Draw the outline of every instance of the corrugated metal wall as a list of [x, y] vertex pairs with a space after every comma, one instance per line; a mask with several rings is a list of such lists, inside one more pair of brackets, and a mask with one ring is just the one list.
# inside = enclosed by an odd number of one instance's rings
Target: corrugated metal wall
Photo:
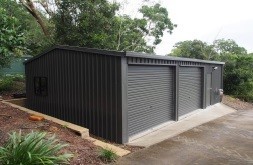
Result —
[[128, 68], [128, 124], [129, 136], [136, 134], [151, 128], [160, 124], [174, 119], [174, 104], [175, 102], [173, 97], [174, 95], [174, 71], [175, 71], [172, 67], [164, 66], [148, 66], [130, 65]]
[[182, 116], [193, 111], [197, 109], [201, 109], [203, 104], [203, 99], [202, 95], [203, 91], [203, 75], [202, 77], [203, 68], [195, 67], [180, 67], [179, 72], [179, 96], [178, 115]]
[[[121, 106], [121, 56], [110, 56], [98, 54], [86, 53], [78, 51], [65, 50], [55, 49], [47, 54], [26, 64], [27, 91], [28, 107], [35, 110], [88, 128], [91, 133], [109, 140], [121, 143], [122, 139]], [[33, 78], [36, 77], [48, 77], [48, 96], [35, 96], [34, 91]]]

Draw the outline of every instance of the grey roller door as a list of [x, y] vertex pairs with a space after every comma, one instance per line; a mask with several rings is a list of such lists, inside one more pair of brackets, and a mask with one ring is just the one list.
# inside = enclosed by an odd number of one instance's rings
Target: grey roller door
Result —
[[167, 66], [129, 66], [128, 69], [128, 124], [129, 136], [131, 136], [155, 126], [173, 119], [173, 69]]
[[202, 108], [202, 69], [197, 67], [180, 67], [179, 74], [179, 96], [178, 113], [179, 117], [186, 114], [198, 109]]

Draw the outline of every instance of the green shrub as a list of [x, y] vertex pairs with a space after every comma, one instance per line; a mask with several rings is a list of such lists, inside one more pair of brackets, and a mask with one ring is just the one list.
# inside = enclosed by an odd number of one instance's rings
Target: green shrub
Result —
[[8, 91], [12, 90], [13, 84], [14, 86], [14, 82], [12, 78], [13, 77], [5, 76], [1, 78], [0, 79], [0, 92], [4, 91]]
[[25, 79], [24, 75], [20, 74], [14, 74], [16, 75], [12, 75], [13, 82], [14, 81], [24, 82], [25, 80]]
[[0, 93], [3, 92], [9, 92], [16, 91], [14, 92], [24, 91], [25, 89], [25, 77], [23, 75], [17, 74], [15, 75], [10, 75], [0, 76]]
[[245, 95], [237, 95], [233, 97], [235, 97], [245, 101], [253, 103], [253, 93], [249, 93]]
[[9, 139], [6, 144], [2, 147], [0, 147], [0, 164], [19, 165], [37, 165], [41, 164], [45, 165], [62, 164], [68, 164], [69, 160], [72, 156], [72, 154], [58, 154], [61, 149], [68, 145], [58, 143], [58, 140], [53, 136], [49, 138], [46, 138], [46, 133], [42, 132], [32, 132], [23, 136], [20, 131], [19, 133], [13, 132], [13, 133], [9, 135]]
[[116, 153], [110, 149], [106, 149], [102, 148], [100, 152], [99, 156], [103, 161], [110, 162], [115, 161], [117, 157]]

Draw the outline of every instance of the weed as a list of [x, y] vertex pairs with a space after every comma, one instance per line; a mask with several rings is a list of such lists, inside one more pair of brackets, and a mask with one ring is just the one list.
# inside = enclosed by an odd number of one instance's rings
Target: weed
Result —
[[111, 150], [113, 149], [106, 149], [102, 148], [100, 151], [99, 157], [104, 161], [107, 162], [111, 162], [116, 160], [117, 158], [117, 156], [115, 152], [113, 151]]

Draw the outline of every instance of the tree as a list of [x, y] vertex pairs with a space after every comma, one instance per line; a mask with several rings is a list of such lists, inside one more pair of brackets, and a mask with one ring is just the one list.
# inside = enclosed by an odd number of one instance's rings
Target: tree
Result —
[[83, 46], [95, 48], [105, 48], [110, 49], [106, 46], [112, 41], [112, 36], [114, 35], [114, 31], [113, 27], [115, 15], [116, 10], [118, 10], [118, 4], [110, 3], [105, 0], [96, 0], [98, 1], [88, 0], [85, 1], [81, 0], [62, 0], [57, 11], [53, 18], [55, 25], [56, 30], [55, 39], [58, 44], [70, 45], [79, 46]]
[[216, 54], [215, 50], [214, 50], [212, 45], [208, 45], [207, 43], [200, 40], [196, 40], [190, 41], [192, 40], [189, 40], [185, 41], [179, 42], [174, 45], [174, 49], [173, 49], [171, 54], [170, 55], [182, 57], [191, 58], [201, 59], [208, 60], [210, 59], [211, 60], [215, 59], [216, 55]]
[[0, 68], [8, 66], [13, 58], [19, 55], [21, 55], [24, 48], [24, 39], [22, 31], [20, 31], [20, 27], [17, 24], [17, 20], [15, 17], [8, 15], [8, 14], [4, 8], [0, 7], [0, 44]]
[[[20, 0], [20, 2], [23, 6], [36, 20], [40, 26], [44, 34], [44, 35], [48, 36], [49, 34], [48, 30], [40, 14], [36, 8], [35, 7], [33, 0]], [[39, 1], [39, 2], [43, 3], [40, 1]]]
[[59, 5], [59, 7], [53, 18], [55, 23], [56, 33], [55, 38], [58, 44], [62, 44], [107, 49], [126, 51], [153, 52], [156, 46], [161, 42], [161, 38], [165, 30], [171, 33], [175, 26], [168, 17], [168, 13], [166, 9], [157, 4], [153, 6], [142, 6], [140, 12], [143, 17], [141, 18], [132, 18], [129, 16], [123, 15], [116, 15], [116, 13], [119, 9], [119, 4], [115, 3], [111, 3], [105, 0], [92, 1], [90, 0], [85, 1], [79, 0], [69, 1], [71, 0], [63, 0]]
[[176, 25], [172, 23], [168, 15], [168, 11], [159, 4], [156, 4], [152, 6], [143, 5], [139, 11], [143, 17], [141, 18], [136, 18], [132, 19], [128, 16], [122, 16], [118, 17], [118, 23], [115, 25], [119, 25], [114, 29], [118, 33], [117, 38], [116, 48], [114, 46], [112, 49], [127, 51], [133, 51], [142, 52], [153, 53], [156, 46], [161, 43], [161, 39], [165, 30], [171, 34]]
[[239, 46], [234, 40], [230, 39], [224, 40], [226, 39], [218, 39], [213, 42], [213, 45], [217, 53], [219, 53], [219, 55], [230, 54], [242, 55], [246, 55], [247, 54], [247, 50], [244, 48]]
[[50, 32], [50, 36], [45, 36], [40, 26], [34, 18], [18, 1], [14, 0], [0, 0], [0, 6], [5, 9], [8, 15], [16, 18], [16, 24], [19, 28], [19, 30], [23, 32], [24, 41], [25, 45], [26, 48], [30, 49], [24, 52], [24, 53], [32, 55], [36, 55], [48, 47], [54, 44], [53, 37], [52, 37], [54, 30], [54, 26], [49, 20], [42, 16], [44, 22]]
[[221, 56], [221, 61], [225, 61], [226, 62], [224, 70], [224, 90], [226, 94], [233, 95], [239, 98], [241, 98], [247, 101], [253, 101], [253, 70], [250, 68], [253, 68], [253, 56], [247, 55], [243, 55], [229, 54], [225, 54]]
[[[153, 53], [155, 48], [161, 41], [164, 31], [172, 32], [176, 25], [172, 23], [168, 16], [168, 11], [159, 4], [151, 5], [153, 6], [143, 5], [139, 11], [143, 16], [140, 18], [132, 18], [129, 16], [118, 14], [120, 4], [114, 2], [112, 3], [106, 0], [85, 0], [32, 0], [4, 0], [6, 4], [7, 11], [12, 11], [16, 17], [20, 20], [24, 19], [27, 24], [26, 26], [22, 26], [26, 31], [25, 36], [27, 45], [31, 48], [32, 54], [36, 54], [50, 45], [57, 44], [88, 47], [95, 48], [108, 49], [122, 51], [133, 51]], [[29, 19], [28, 18], [27, 14], [31, 15]], [[17, 1], [21, 3], [17, 5]], [[20, 13], [23, 16], [19, 16]]]

